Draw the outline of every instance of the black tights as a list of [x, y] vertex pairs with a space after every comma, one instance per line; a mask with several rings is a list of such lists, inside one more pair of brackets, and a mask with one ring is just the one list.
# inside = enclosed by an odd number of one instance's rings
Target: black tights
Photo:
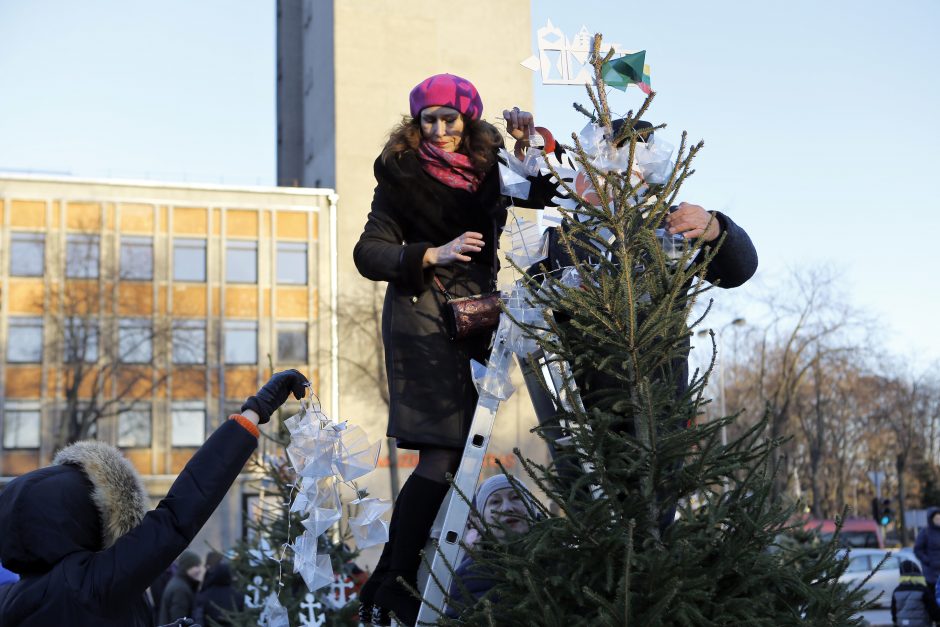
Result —
[[438, 483], [447, 484], [446, 474], [455, 474], [461, 460], [463, 452], [457, 449], [427, 447], [420, 450], [418, 463], [413, 474]]

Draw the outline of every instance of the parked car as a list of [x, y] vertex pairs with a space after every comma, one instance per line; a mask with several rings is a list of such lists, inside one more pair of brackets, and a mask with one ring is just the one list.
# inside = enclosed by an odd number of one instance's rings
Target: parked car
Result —
[[910, 549], [902, 549], [898, 551], [870, 548], [848, 548], [839, 553], [840, 558], [847, 553], [849, 558], [849, 564], [839, 581], [853, 587], [857, 585], [884, 561], [880, 568], [862, 586], [865, 592], [866, 599], [873, 601], [880, 607], [890, 607], [893, 592], [900, 582], [900, 563], [903, 559], [912, 561], [920, 566], [919, 562]]
[[[844, 521], [839, 537], [839, 544], [847, 548], [885, 548], [884, 540], [880, 526], [874, 520], [859, 518], [849, 518]], [[831, 519], [809, 519], [804, 524], [805, 529], [816, 529], [823, 540], [829, 540], [836, 531], [836, 522]]]

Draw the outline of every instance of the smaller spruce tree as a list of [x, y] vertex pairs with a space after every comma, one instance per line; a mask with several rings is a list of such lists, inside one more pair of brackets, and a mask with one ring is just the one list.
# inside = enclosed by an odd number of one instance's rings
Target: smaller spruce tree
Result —
[[[262, 431], [262, 437], [267, 438], [268, 454], [254, 456], [249, 463], [249, 472], [258, 476], [259, 500], [258, 517], [246, 520], [248, 532], [246, 537], [238, 541], [229, 554], [235, 587], [251, 601], [242, 612], [232, 612], [225, 614], [233, 627], [257, 627], [266, 596], [277, 592], [280, 603], [287, 611], [292, 625], [300, 624], [298, 616], [309, 615], [308, 589], [301, 575], [293, 571], [294, 556], [290, 546], [304, 531], [301, 521], [302, 513], [288, 511], [296, 493], [295, 483], [298, 479], [285, 453], [290, 441], [290, 434], [283, 422], [284, 417], [280, 409], [277, 414], [277, 430], [272, 436]], [[351, 544], [351, 532], [341, 524], [318, 538], [318, 554], [329, 553], [334, 573], [352, 581], [358, 574], [354, 562], [358, 554]], [[314, 611], [318, 617], [324, 616], [326, 627], [354, 626], [358, 624], [357, 614], [358, 602], [354, 600], [341, 607], [334, 607], [324, 598], [332, 592], [328, 587], [313, 592], [313, 602], [320, 605]]]

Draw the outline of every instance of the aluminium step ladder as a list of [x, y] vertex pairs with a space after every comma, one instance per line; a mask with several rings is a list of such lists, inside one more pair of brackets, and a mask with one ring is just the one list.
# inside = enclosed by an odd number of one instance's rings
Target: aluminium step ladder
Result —
[[[447, 493], [433, 525], [417, 580], [423, 601], [418, 616], [418, 625], [434, 625], [446, 603], [446, 592], [450, 589], [452, 573], [462, 559], [463, 550], [460, 544], [470, 513], [470, 505], [457, 490], [471, 500], [477, 486], [501, 399], [480, 388], [479, 398], [471, 424], [463, 455], [453, 480], [454, 484]], [[518, 359], [539, 424], [549, 433], [549, 451], [554, 460], [560, 449], [571, 445], [568, 425], [557, 419], [559, 410], [569, 411], [583, 407], [568, 364], [539, 350]], [[507, 365], [514, 356], [507, 341], [509, 328], [515, 323], [504, 312], [500, 317], [489, 362]], [[596, 498], [600, 495], [599, 488], [592, 486], [592, 493]], [[581, 471], [591, 471], [590, 463], [584, 463]]]

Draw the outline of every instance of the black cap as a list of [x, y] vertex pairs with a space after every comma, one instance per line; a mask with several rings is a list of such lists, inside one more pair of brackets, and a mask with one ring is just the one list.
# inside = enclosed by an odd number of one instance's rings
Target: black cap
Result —
[[[625, 118], [619, 118], [612, 121], [612, 125], [613, 137], [618, 137], [625, 122]], [[634, 132], [653, 128], [653, 125], [649, 122], [643, 120], [639, 120], [634, 123], [633, 128]], [[652, 140], [653, 136], [653, 132], [651, 130], [648, 134], [638, 137], [638, 141], [645, 142]], [[627, 141], [622, 141], [617, 147], [622, 147]]]

